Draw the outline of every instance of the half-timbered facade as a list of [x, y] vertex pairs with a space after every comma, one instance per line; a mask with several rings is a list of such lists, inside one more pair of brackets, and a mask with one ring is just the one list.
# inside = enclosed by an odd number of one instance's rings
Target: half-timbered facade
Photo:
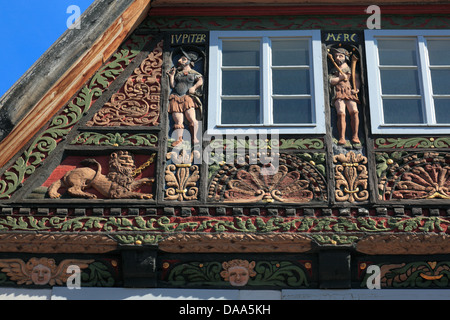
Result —
[[78, 282], [82, 289], [102, 288], [113, 296], [119, 288], [154, 290], [199, 290], [218, 298], [217, 288], [227, 295], [250, 290], [268, 290], [288, 299], [333, 289], [393, 291], [449, 288], [450, 248], [448, 229], [450, 222], [450, 85], [450, 5], [442, 1], [380, 1], [373, 3], [346, 1], [222, 1], [134, 0], [118, 1], [97, 0], [81, 18], [81, 29], [69, 30], [1, 100], [0, 183], [0, 286], [14, 291], [43, 289], [69, 296], [77, 292], [65, 288]]

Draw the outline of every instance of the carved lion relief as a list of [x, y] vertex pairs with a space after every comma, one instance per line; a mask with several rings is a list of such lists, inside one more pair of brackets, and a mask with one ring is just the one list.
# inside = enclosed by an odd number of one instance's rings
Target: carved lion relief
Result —
[[[154, 178], [143, 178], [135, 180], [135, 176], [142, 171], [143, 168], [136, 168], [134, 158], [128, 151], [120, 151], [112, 153], [109, 157], [109, 171], [106, 175], [102, 173], [102, 165], [95, 159], [85, 159], [79, 164], [83, 167], [76, 168], [68, 172], [60, 179], [52, 183], [48, 189], [48, 193], [49, 197], [55, 199], [60, 197], [59, 188], [65, 188], [68, 195], [72, 197], [93, 199], [98, 198], [96, 194], [86, 191], [86, 189], [94, 189], [104, 197], [111, 199], [150, 199], [154, 196], [152, 194], [137, 192], [135, 190], [146, 184], [150, 184], [154, 182]], [[153, 157], [150, 157], [148, 164], [152, 162]]]

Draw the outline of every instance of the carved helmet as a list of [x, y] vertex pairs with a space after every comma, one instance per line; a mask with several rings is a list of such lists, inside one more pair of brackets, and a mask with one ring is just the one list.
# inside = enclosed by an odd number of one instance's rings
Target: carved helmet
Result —
[[346, 60], [349, 60], [350, 55], [347, 49], [340, 47], [338, 48], [331, 48], [330, 51], [331, 51], [333, 55], [338, 54], [336, 53], [344, 54], [346, 58]]
[[187, 48], [180, 47], [180, 51], [182, 52], [183, 56], [185, 56], [190, 62], [192, 66], [198, 61], [200, 60], [200, 56], [198, 53], [191, 50], [189, 51], [187, 51]]

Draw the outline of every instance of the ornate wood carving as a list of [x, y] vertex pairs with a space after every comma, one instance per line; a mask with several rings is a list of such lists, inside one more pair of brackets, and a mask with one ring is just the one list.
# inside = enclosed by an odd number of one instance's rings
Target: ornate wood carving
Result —
[[356, 154], [351, 151], [346, 154], [335, 155], [332, 160], [336, 163], [335, 170], [335, 195], [336, 201], [341, 201], [356, 202], [368, 200], [369, 196], [369, 193], [367, 189], [368, 183], [367, 158], [360, 154]]
[[375, 139], [374, 144], [375, 148], [379, 149], [396, 148], [394, 149], [413, 148], [450, 148], [450, 137], [424, 137], [402, 138], [395, 138], [389, 137], [387, 138], [379, 138]]
[[105, 253], [117, 249], [117, 242], [105, 235], [98, 235], [86, 234], [82, 235], [76, 234], [60, 234], [62, 233], [50, 234], [22, 233], [13, 233], [11, 234], [0, 234], [0, 251], [3, 252], [51, 253]]
[[0, 263], [1, 271], [6, 273], [10, 278], [13, 281], [20, 285], [24, 284], [28, 285], [32, 284], [37, 285], [66, 285], [68, 279], [71, 274], [67, 272], [68, 266], [75, 265], [82, 269], [86, 268], [95, 260], [87, 260], [71, 259], [63, 260], [58, 265], [54, 259], [47, 258], [43, 258], [32, 258], [26, 262], [21, 259], [0, 259]]
[[167, 153], [167, 160], [172, 160], [173, 164], [168, 164], [165, 171], [165, 181], [168, 188], [164, 191], [166, 195], [165, 200], [175, 200], [179, 201], [192, 200], [197, 200], [199, 191], [197, 183], [200, 178], [198, 165], [193, 164], [195, 157], [199, 158], [199, 152], [195, 150], [188, 153], [183, 150], [178, 154], [174, 151]]
[[369, 235], [359, 240], [356, 245], [357, 251], [365, 254], [374, 255], [389, 255], [387, 254], [404, 255], [412, 254], [419, 255], [446, 254], [450, 254], [450, 236], [446, 234], [427, 234], [422, 233], [418, 234], [389, 234]]
[[377, 265], [380, 269], [380, 282], [381, 288], [449, 288], [449, 282], [450, 262], [447, 260], [434, 260], [435, 258], [428, 260], [415, 260], [411, 261], [406, 259], [398, 261], [398, 258], [394, 261], [384, 261], [380, 263], [366, 262], [360, 262], [358, 266], [364, 276], [360, 277], [362, 281], [360, 286], [365, 287], [368, 281], [369, 273], [364, 272], [369, 265]]
[[222, 233], [216, 234], [188, 234], [187, 233], [170, 236], [160, 241], [158, 245], [159, 249], [166, 252], [177, 253], [188, 253], [192, 252], [201, 253], [219, 253], [242, 252], [264, 252], [268, 253], [275, 252], [284, 252], [299, 253], [311, 250], [312, 240], [305, 235], [295, 234], [269, 234], [265, 235], [249, 234]]
[[297, 203], [303, 203], [315, 200], [323, 201], [327, 199], [326, 190], [326, 185], [324, 177], [314, 165], [294, 155], [279, 154], [279, 165], [276, 169], [272, 164], [265, 165], [257, 158], [256, 164], [252, 164], [251, 158], [247, 155], [245, 164], [234, 163], [230, 164], [223, 163], [219, 171], [212, 177], [209, 189], [209, 199], [216, 201], [221, 201], [229, 203], [250, 203], [263, 202], [270, 203], [274, 202]]
[[156, 147], [158, 142], [158, 136], [154, 134], [144, 133], [137, 133], [131, 135], [127, 133], [108, 133], [104, 134], [96, 132], [82, 132], [69, 144], [74, 145], [80, 145], [111, 146], [143, 146]]
[[[135, 191], [144, 185], [154, 183], [154, 178], [150, 178], [134, 179], [134, 176], [144, 168], [140, 168], [136, 169], [135, 162], [132, 155], [126, 151], [120, 151], [111, 153], [108, 164], [109, 170], [105, 176], [102, 172], [102, 164], [95, 159], [86, 159], [81, 162], [82, 167], [74, 169], [68, 172], [60, 179], [51, 184], [48, 190], [49, 197], [54, 199], [62, 196], [58, 192], [60, 188], [66, 188], [69, 195], [73, 197], [92, 199], [98, 198], [96, 194], [84, 190], [92, 188], [97, 191], [104, 197], [111, 199], [151, 199], [153, 195]], [[147, 162], [153, 162], [154, 156]], [[89, 167], [95, 167], [95, 169]]]
[[278, 288], [290, 288], [310, 287], [311, 281], [313, 263], [309, 260], [303, 261], [276, 260], [264, 261], [255, 260], [250, 261], [241, 259], [235, 259], [227, 261], [190, 261], [184, 262], [164, 261], [162, 264], [162, 281], [167, 283], [185, 287], [203, 285], [229, 288], [231, 286], [248, 286], [255, 287], [259, 286], [263, 287], [272, 286]]
[[106, 90], [109, 86], [124, 70], [140, 52], [146, 42], [150, 38], [139, 36], [132, 36], [130, 41], [125, 44], [116, 52], [108, 63], [96, 73], [88, 83], [82, 87], [74, 99], [70, 101], [60, 114], [54, 117], [46, 129], [32, 141], [27, 149], [16, 159], [14, 164], [4, 172], [0, 178], [0, 199], [9, 199], [21, 184], [41, 165], [48, 155], [52, 153], [58, 145], [64, 139], [74, 126], [78, 123], [93, 104]]
[[450, 155], [445, 153], [432, 152], [418, 153], [401, 153], [396, 152], [389, 154], [385, 153], [377, 154], [377, 173], [379, 177], [380, 200], [405, 199], [450, 199], [450, 168], [449, 163]]
[[162, 49], [163, 43], [162, 40], [134, 72], [120, 91], [113, 95], [110, 101], [100, 110], [93, 117], [87, 124], [87, 126], [100, 126], [104, 127], [113, 126], [155, 126], [159, 124], [162, 65]]

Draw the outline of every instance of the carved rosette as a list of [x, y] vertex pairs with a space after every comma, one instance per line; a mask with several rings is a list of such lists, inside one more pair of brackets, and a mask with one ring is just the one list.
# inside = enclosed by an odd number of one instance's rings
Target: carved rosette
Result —
[[159, 124], [162, 65], [163, 43], [162, 40], [134, 72], [129, 78], [121, 90], [113, 95], [108, 103], [94, 115], [94, 117], [87, 124], [87, 126], [99, 126], [103, 127], [114, 126], [155, 126]]
[[324, 177], [314, 165], [305, 161], [294, 155], [280, 154], [278, 167], [273, 164], [262, 164], [259, 158], [254, 165], [250, 159], [250, 157], [246, 157], [246, 164], [241, 164], [235, 163], [230, 165], [224, 163], [219, 171], [212, 177], [209, 188], [209, 200], [218, 201], [229, 203], [249, 203], [264, 202], [303, 203], [315, 200], [323, 201], [327, 199], [326, 185]]
[[369, 196], [369, 193], [367, 189], [368, 183], [367, 158], [360, 154], [355, 154], [352, 150], [346, 154], [340, 154], [333, 157], [333, 160], [336, 165], [335, 168], [335, 197], [336, 201], [341, 201], [356, 202], [368, 200]]
[[403, 199], [450, 199], [450, 165], [449, 167], [450, 157], [448, 154], [442, 154], [435, 152], [427, 152], [423, 153], [403, 154], [397, 158], [398, 153], [377, 157], [378, 166], [386, 169], [379, 172], [379, 181], [380, 197], [382, 200]]

